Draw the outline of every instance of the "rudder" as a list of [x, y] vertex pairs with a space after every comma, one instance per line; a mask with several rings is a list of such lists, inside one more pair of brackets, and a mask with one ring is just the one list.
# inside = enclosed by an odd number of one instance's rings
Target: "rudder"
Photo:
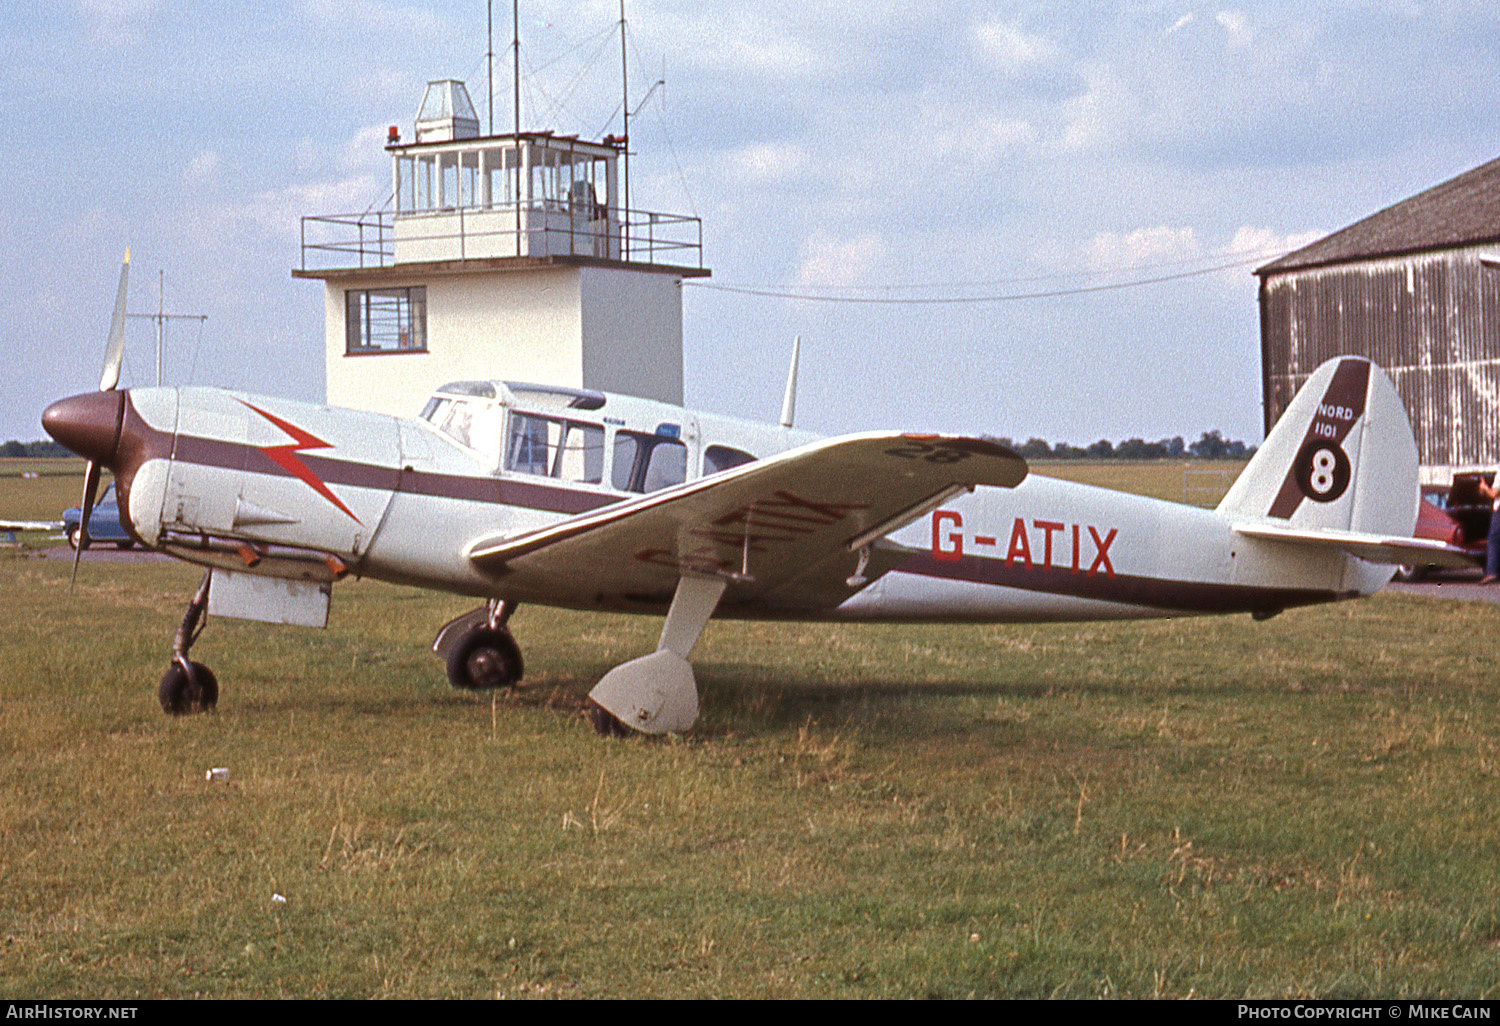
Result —
[[1297, 529], [1350, 531], [1409, 537], [1415, 526], [1418, 500], [1417, 447], [1405, 410], [1389, 378], [1377, 365], [1361, 357], [1339, 357], [1323, 363], [1307, 380], [1219, 506], [1219, 513], [1241, 520], [1263, 520]]

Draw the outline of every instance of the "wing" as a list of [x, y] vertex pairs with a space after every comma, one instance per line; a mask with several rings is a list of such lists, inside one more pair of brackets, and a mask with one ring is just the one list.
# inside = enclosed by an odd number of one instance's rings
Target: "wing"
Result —
[[58, 531], [62, 529], [62, 521], [38, 521], [0, 520], [0, 530], [17, 531]]
[[[590, 605], [666, 601], [683, 573], [712, 574], [730, 579], [724, 605], [753, 603], [790, 608], [837, 604], [858, 588], [846, 582], [857, 566], [859, 550], [931, 511], [950, 497], [980, 485], [1012, 488], [1027, 475], [1026, 461], [1010, 450], [988, 440], [951, 436], [871, 433], [824, 440], [725, 472], [576, 517], [544, 529], [477, 541], [466, 554], [479, 570], [505, 578], [508, 590]], [[888, 567], [878, 558], [866, 570], [871, 578]]]
[[1373, 563], [1461, 568], [1473, 568], [1475, 559], [1463, 549], [1437, 540], [1389, 536], [1328, 529], [1294, 529], [1272, 524], [1258, 523], [1238, 523], [1233, 526], [1236, 532], [1247, 536], [1299, 545], [1337, 549]]

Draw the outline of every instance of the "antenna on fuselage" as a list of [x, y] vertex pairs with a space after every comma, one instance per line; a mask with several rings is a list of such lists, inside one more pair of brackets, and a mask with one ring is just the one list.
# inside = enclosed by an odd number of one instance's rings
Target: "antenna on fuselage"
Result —
[[801, 339], [799, 335], [795, 338], [785, 391], [780, 423], [783, 428], [792, 428], [795, 410], [797, 380]]

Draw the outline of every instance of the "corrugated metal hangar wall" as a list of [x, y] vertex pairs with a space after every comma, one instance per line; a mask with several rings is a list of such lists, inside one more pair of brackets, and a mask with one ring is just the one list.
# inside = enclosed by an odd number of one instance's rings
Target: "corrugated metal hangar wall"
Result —
[[1390, 374], [1412, 420], [1422, 465], [1451, 467], [1500, 462], [1500, 266], [1482, 262], [1478, 250], [1466, 249], [1312, 268], [1262, 277], [1260, 300], [1266, 429], [1278, 418], [1306, 377], [1322, 362], [1337, 355], [1355, 354], [1370, 357]]
[[1259, 269], [1264, 417], [1267, 432], [1318, 364], [1339, 354], [1368, 356], [1389, 373], [1411, 416], [1426, 480], [1442, 480], [1445, 474], [1426, 471], [1500, 464], [1500, 163], [1499, 159], [1440, 184]]

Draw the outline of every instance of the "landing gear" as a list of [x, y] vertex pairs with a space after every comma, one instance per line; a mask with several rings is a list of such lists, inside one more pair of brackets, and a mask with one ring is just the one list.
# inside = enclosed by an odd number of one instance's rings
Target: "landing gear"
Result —
[[195, 661], [183, 663], [173, 662], [160, 683], [158, 695], [163, 711], [169, 715], [175, 716], [211, 710], [215, 707], [218, 695], [218, 683], [215, 675], [208, 667]]
[[504, 627], [494, 628], [483, 626], [474, 629], [462, 637], [449, 654], [447, 668], [450, 683], [456, 688], [468, 690], [491, 690], [511, 686], [520, 680], [524, 671], [522, 656], [518, 646], [509, 632]]
[[159, 686], [158, 698], [164, 712], [173, 716], [209, 711], [215, 708], [218, 695], [217, 678], [209, 668], [188, 658], [188, 652], [203, 631], [212, 571], [206, 571], [202, 583], [190, 604], [174, 637], [172, 661]]
[[75, 550], [79, 550], [81, 543], [86, 550], [87, 545], [82, 543], [80, 528], [75, 527], [67, 531], [66, 536], [69, 546]]
[[586, 712], [589, 720], [598, 735], [602, 737], [611, 737], [624, 738], [629, 736], [634, 732], [618, 718], [596, 702], [591, 699], [587, 703]]
[[624, 731], [657, 734], [686, 732], [696, 720], [699, 706], [696, 683], [688, 657], [730, 582], [724, 577], [685, 575], [680, 578], [655, 652], [629, 661], [610, 670], [589, 693], [591, 719], [601, 735]]
[[505, 625], [514, 610], [514, 604], [498, 600], [492, 600], [485, 605], [451, 621], [441, 629], [433, 645], [434, 652], [444, 658], [450, 684], [457, 689], [477, 691], [515, 686], [524, 676], [524, 663], [519, 647]]

